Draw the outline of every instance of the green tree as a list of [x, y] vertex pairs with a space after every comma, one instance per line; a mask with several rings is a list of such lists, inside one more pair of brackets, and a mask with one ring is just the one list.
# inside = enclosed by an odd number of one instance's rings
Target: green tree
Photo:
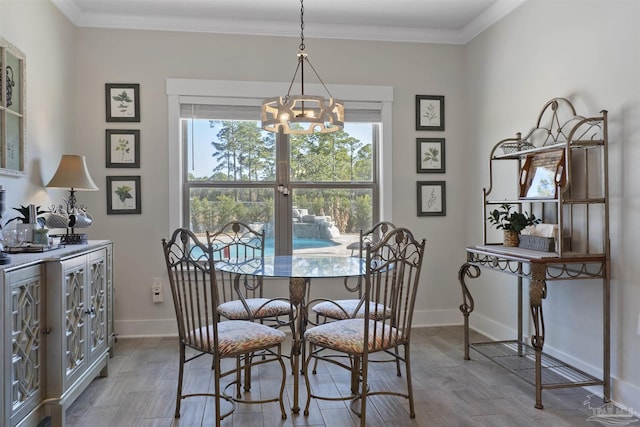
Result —
[[370, 195], [364, 195], [356, 197], [355, 202], [354, 214], [353, 223], [353, 229], [350, 231], [365, 230], [369, 229], [372, 225], [372, 216], [371, 211], [372, 201]]
[[[343, 131], [333, 133], [306, 135], [290, 135], [289, 142], [291, 180], [295, 182], [347, 182], [368, 181], [372, 180], [372, 147]], [[263, 132], [256, 121], [209, 121], [209, 126], [217, 129], [216, 138], [211, 142], [212, 150], [211, 155], [216, 165], [208, 176], [201, 177], [189, 176], [189, 182], [209, 182], [240, 181], [256, 182], [265, 180], [276, 181], [274, 149], [275, 145], [275, 134]], [[218, 227], [231, 220], [238, 219], [249, 222], [264, 223], [270, 221], [273, 215], [273, 197], [270, 190], [239, 188], [223, 189], [201, 188], [190, 192], [192, 207], [191, 223], [194, 229], [201, 231]], [[320, 189], [316, 190], [307, 189], [296, 193], [296, 203], [315, 215], [330, 215], [341, 232], [359, 230], [361, 224], [370, 222], [370, 197], [353, 199], [352, 189], [341, 191]]]

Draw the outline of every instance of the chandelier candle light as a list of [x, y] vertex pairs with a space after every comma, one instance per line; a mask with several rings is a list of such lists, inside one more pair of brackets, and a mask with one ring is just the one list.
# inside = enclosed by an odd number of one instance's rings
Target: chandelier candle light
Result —
[[[262, 105], [262, 129], [276, 133], [281, 130], [286, 134], [312, 134], [316, 132], [325, 133], [335, 132], [344, 128], [344, 105], [333, 98], [331, 94], [311, 63], [305, 50], [304, 37], [304, 9], [303, 0], [301, 0], [300, 18], [301, 26], [301, 40], [297, 56], [298, 62], [286, 96], [266, 99]], [[329, 95], [329, 99], [325, 100], [324, 96], [315, 96], [305, 95], [304, 88], [304, 68], [306, 62]], [[291, 95], [291, 90], [294, 84], [298, 71], [300, 71], [301, 95]]]
[[49, 188], [66, 188], [70, 189], [70, 194], [66, 202], [66, 209], [61, 209], [56, 212], [52, 212], [47, 219], [47, 225], [53, 228], [67, 228], [67, 233], [61, 237], [61, 243], [66, 244], [78, 244], [87, 242], [87, 234], [76, 234], [74, 228], [85, 228], [91, 225], [92, 219], [90, 215], [85, 211], [83, 207], [76, 204], [75, 191], [97, 191], [99, 189], [93, 181], [89, 173], [84, 156], [64, 154], [54, 175], [46, 186]]

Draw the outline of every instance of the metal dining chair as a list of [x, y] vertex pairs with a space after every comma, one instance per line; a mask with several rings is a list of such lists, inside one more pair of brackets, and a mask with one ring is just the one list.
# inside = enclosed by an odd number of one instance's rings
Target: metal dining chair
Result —
[[[256, 276], [239, 275], [217, 271], [216, 273], [221, 299], [218, 309], [220, 315], [231, 320], [243, 320], [258, 321], [277, 328], [284, 326], [291, 326], [294, 307], [287, 298], [264, 298], [263, 278]], [[212, 247], [214, 261], [229, 259], [248, 260], [264, 256], [265, 240], [264, 230], [258, 231], [239, 221], [233, 221], [226, 224], [216, 231], [206, 233], [208, 245]]]
[[[353, 278], [345, 278], [344, 283], [345, 289], [349, 292], [357, 295], [357, 298], [347, 299], [335, 299], [316, 298], [310, 301], [311, 310], [315, 315], [315, 325], [330, 321], [341, 320], [357, 317], [364, 317], [365, 312], [362, 288], [362, 277], [357, 277], [352, 284]], [[360, 234], [357, 251], [357, 256], [361, 258], [364, 256], [364, 250], [368, 244], [376, 245], [381, 242], [388, 233], [397, 228], [393, 223], [387, 221], [383, 221], [374, 225], [373, 227], [366, 231], [360, 230]], [[390, 316], [390, 309], [376, 309], [371, 306], [369, 312], [379, 316]], [[401, 366], [395, 354], [391, 359], [387, 358], [378, 361], [384, 362], [389, 361], [396, 361], [396, 374], [401, 377]], [[318, 361], [324, 359], [324, 357], [316, 357], [312, 373], [316, 373]]]
[[[218, 313], [224, 318], [231, 320], [244, 320], [261, 323], [277, 329], [284, 326], [288, 326], [293, 334], [293, 325], [295, 313], [295, 306], [286, 298], [264, 298], [263, 276], [238, 275], [217, 270], [216, 276], [221, 299], [218, 308]], [[258, 231], [241, 221], [231, 221], [214, 232], [206, 231], [207, 241], [213, 252], [214, 262], [231, 259], [247, 261], [264, 256], [265, 240], [264, 230]], [[249, 371], [244, 375], [245, 381], [244, 387], [246, 392], [251, 389], [251, 375]]]
[[[244, 320], [230, 320], [222, 321], [218, 308], [220, 303], [215, 271], [212, 246], [202, 244], [189, 229], [180, 228], [174, 231], [170, 239], [162, 239], [162, 244], [176, 316], [179, 336], [180, 352], [175, 418], [179, 418], [181, 401], [186, 398], [198, 396], [209, 396], [215, 399], [216, 426], [220, 426], [220, 422], [234, 411], [237, 403], [260, 404], [278, 401], [283, 419], [287, 419], [283, 399], [286, 375], [286, 370], [281, 351], [281, 344], [286, 337], [282, 331], [257, 323]], [[242, 372], [250, 372], [250, 368], [272, 362], [280, 363], [281, 377], [277, 396], [258, 399], [242, 398], [240, 387]], [[213, 355], [213, 393], [200, 392], [188, 393], [183, 392], [184, 369], [185, 364], [204, 355]], [[225, 357], [235, 359], [235, 366], [223, 370], [222, 361]], [[223, 388], [222, 379], [232, 375], [236, 375]], [[257, 352], [261, 352], [264, 357], [260, 358], [251, 357]], [[222, 401], [229, 402], [229, 408], [222, 409]], [[228, 394], [228, 388], [234, 395]]]
[[[351, 400], [351, 409], [360, 416], [360, 425], [364, 427], [366, 423], [367, 398], [378, 395], [395, 395], [409, 399], [409, 413], [411, 418], [415, 417], [410, 358], [411, 329], [416, 296], [419, 284], [425, 245], [425, 240], [418, 242], [407, 228], [397, 228], [389, 232], [377, 245], [368, 244], [365, 249], [365, 273], [363, 285], [364, 312], [363, 316], [321, 324], [306, 330], [304, 337], [309, 346], [309, 352], [303, 368], [303, 373], [307, 390], [307, 399], [304, 414], [308, 416], [311, 399], [332, 400]], [[317, 353], [325, 349], [348, 355], [351, 363], [343, 363], [341, 359], [327, 359], [327, 361], [350, 371], [351, 377], [351, 396], [322, 396], [315, 393], [310, 386], [308, 365]], [[394, 389], [374, 389], [369, 382], [370, 356], [382, 352], [388, 352], [402, 347], [402, 351], [397, 358], [404, 363], [406, 378], [406, 391], [398, 391]], [[390, 315], [379, 312], [391, 309]], [[380, 383], [378, 387], [385, 385]]]
[[[362, 298], [362, 277], [357, 277], [355, 283], [351, 284], [346, 277], [344, 282], [346, 290], [351, 293], [357, 294], [357, 298], [332, 300], [330, 299], [314, 299], [317, 304], [313, 305], [311, 309], [316, 314], [316, 324], [323, 323], [330, 320], [342, 320], [355, 317], [362, 317], [364, 314], [364, 308]], [[397, 227], [390, 222], [384, 221], [376, 224], [370, 229], [366, 231], [360, 230], [357, 256], [362, 258], [367, 244], [376, 244], [383, 240], [388, 233]], [[381, 310], [377, 311], [369, 310], [374, 313], [378, 312], [383, 316], [385, 312]]]

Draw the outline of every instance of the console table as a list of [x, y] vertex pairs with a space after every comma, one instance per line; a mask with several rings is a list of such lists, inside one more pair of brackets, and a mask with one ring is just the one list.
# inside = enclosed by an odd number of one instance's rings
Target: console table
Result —
[[11, 263], [0, 267], [0, 287], [3, 297], [0, 320], [2, 335], [0, 342], [0, 353], [4, 362], [0, 369], [3, 403], [0, 407], [0, 426], [34, 426], [49, 415], [54, 426], [65, 426], [65, 411], [95, 377], [107, 375], [109, 351], [114, 342], [113, 321], [113, 294], [112, 241], [100, 240], [38, 253], [11, 254]]

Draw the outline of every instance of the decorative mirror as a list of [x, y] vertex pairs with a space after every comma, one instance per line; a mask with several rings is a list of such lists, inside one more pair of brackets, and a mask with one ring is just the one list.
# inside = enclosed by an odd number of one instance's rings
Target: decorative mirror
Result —
[[26, 112], [25, 103], [26, 98], [25, 93], [26, 57], [21, 51], [4, 39], [0, 37], [0, 174], [11, 175], [26, 175], [25, 132], [26, 128], [25, 121]]

